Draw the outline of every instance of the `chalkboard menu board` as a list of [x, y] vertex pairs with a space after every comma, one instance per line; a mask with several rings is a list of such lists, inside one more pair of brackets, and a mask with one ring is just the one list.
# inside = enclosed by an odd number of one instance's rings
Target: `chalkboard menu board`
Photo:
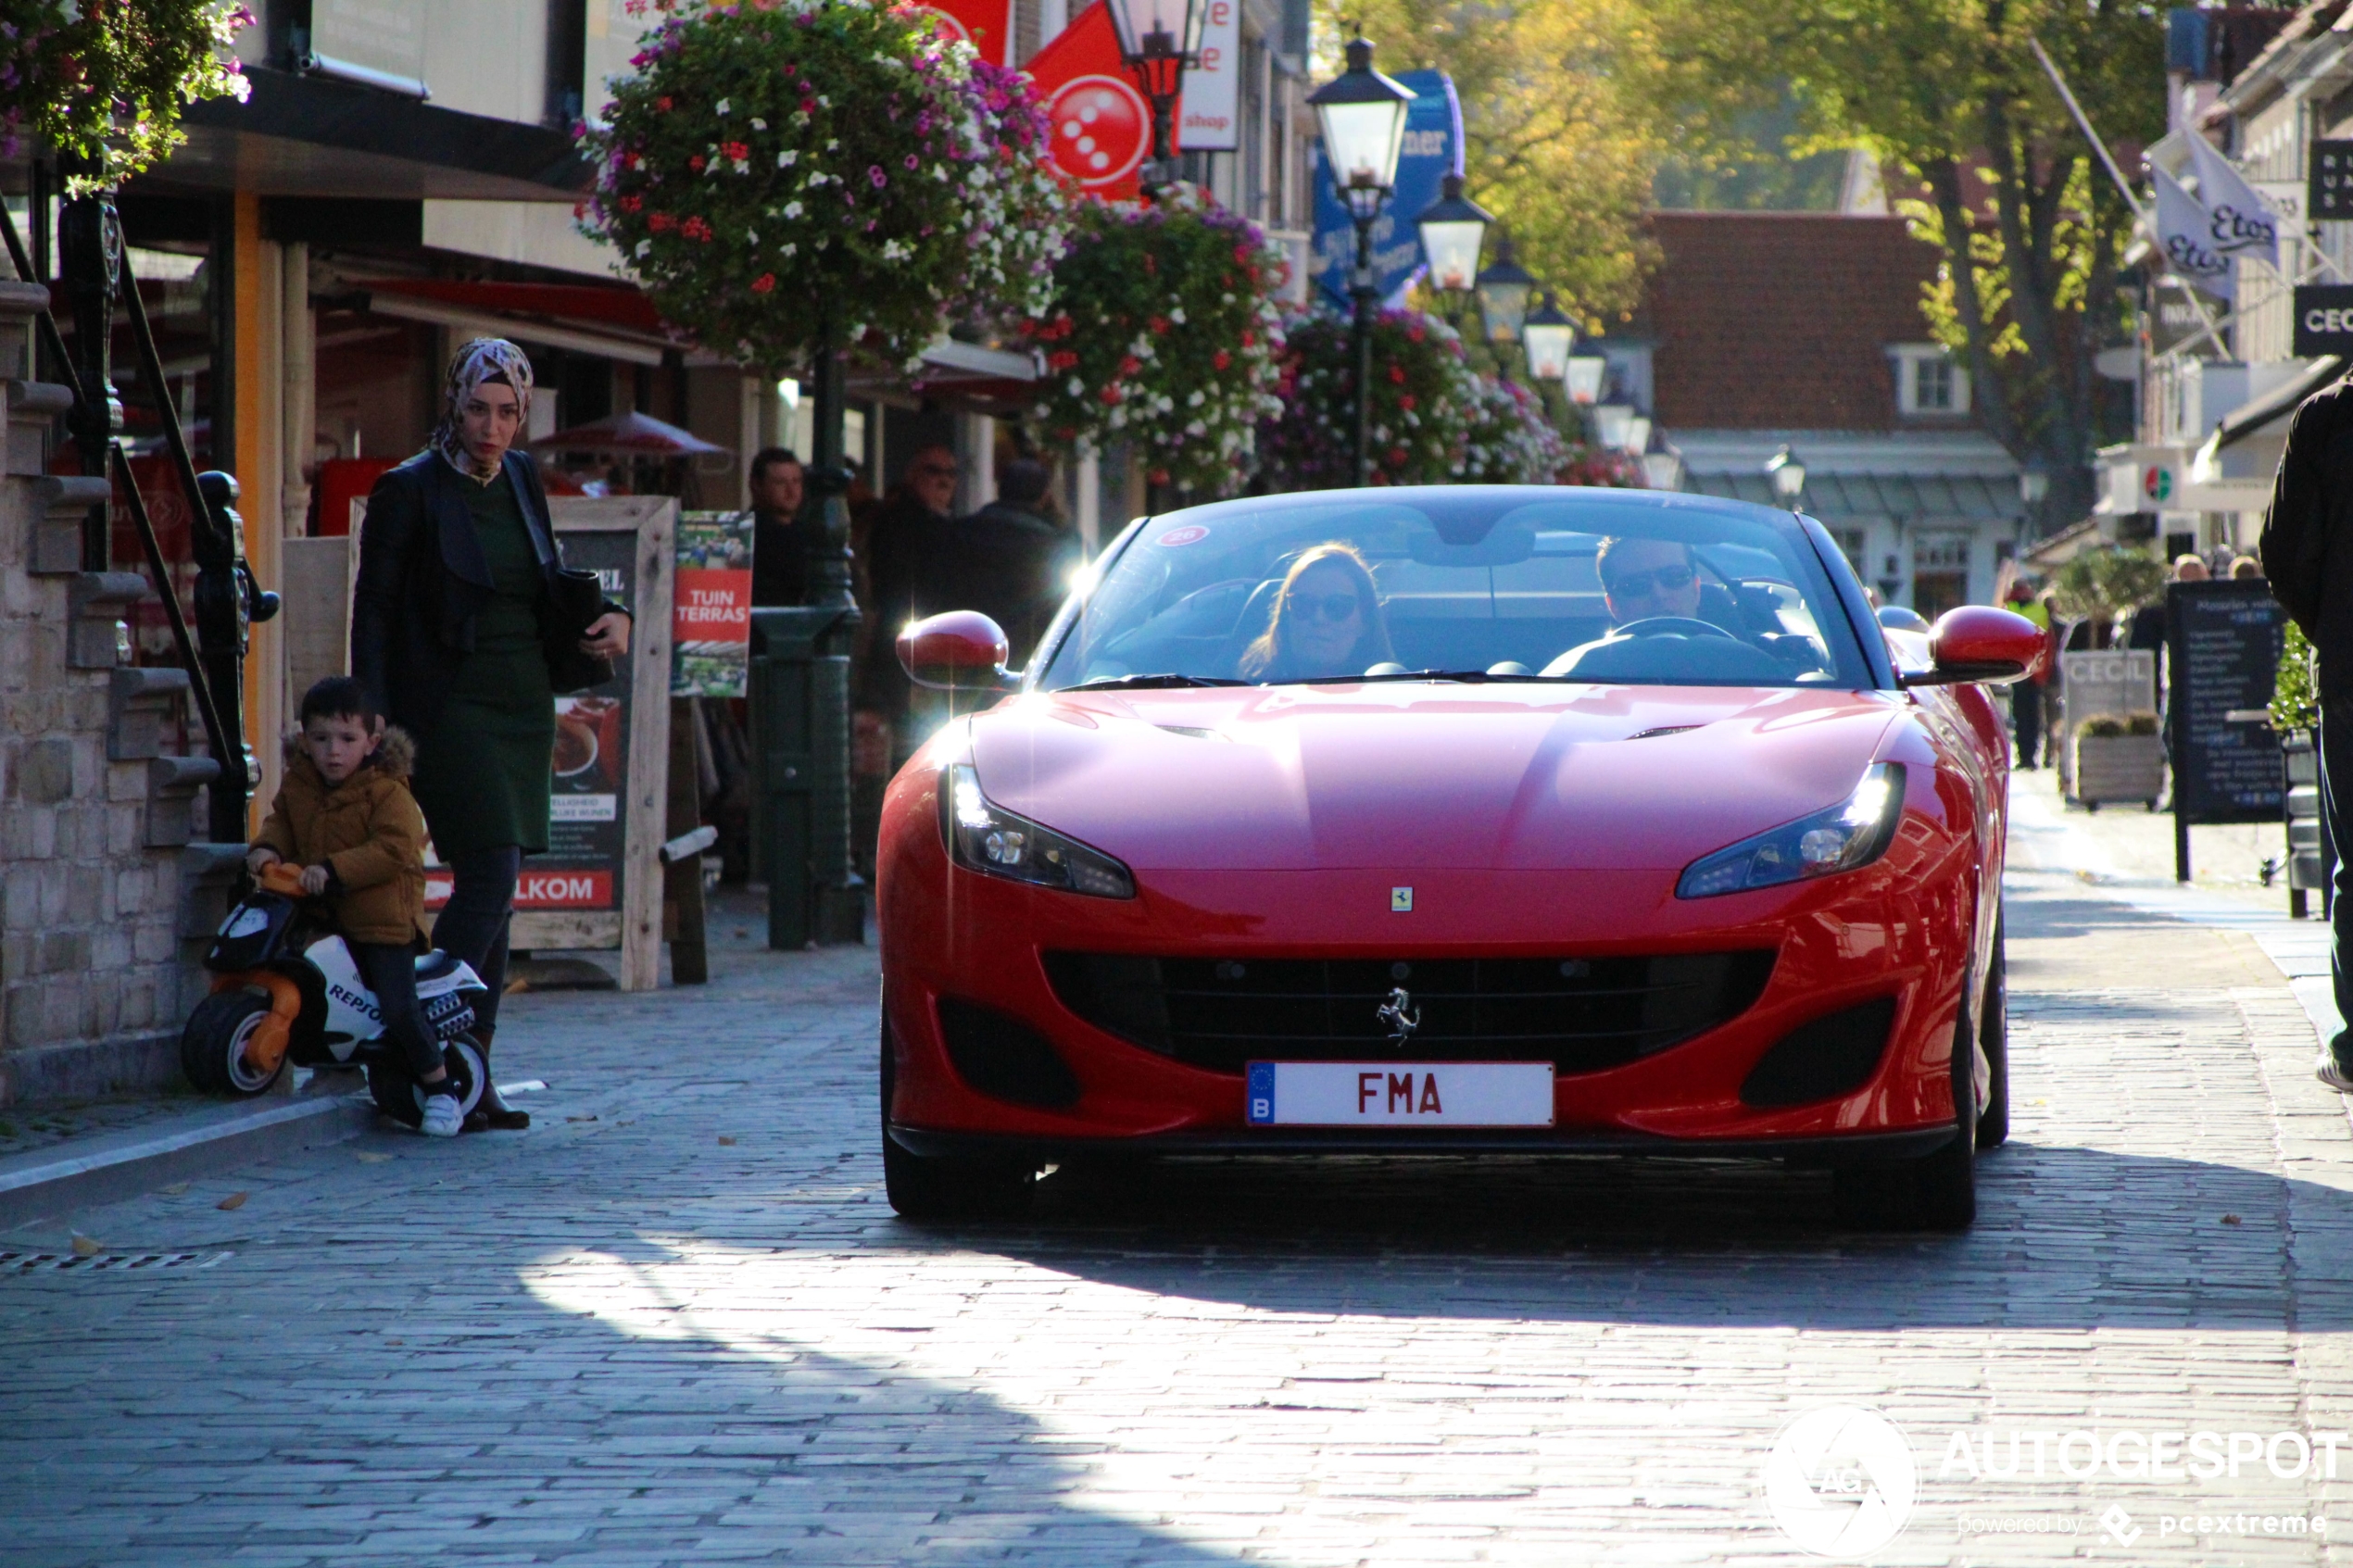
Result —
[[2168, 712], [2177, 824], [2281, 821], [2284, 804], [2284, 764], [2277, 734], [2269, 727], [2268, 713], [2284, 638], [2285, 615], [2261, 580], [2173, 583], [2167, 596]]

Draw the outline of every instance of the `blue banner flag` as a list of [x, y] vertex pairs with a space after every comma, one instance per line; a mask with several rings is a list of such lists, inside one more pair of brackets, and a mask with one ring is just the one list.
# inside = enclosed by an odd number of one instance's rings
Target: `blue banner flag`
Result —
[[[1421, 213], [1441, 199], [1443, 176], [1464, 169], [1461, 108], [1450, 78], [1434, 69], [1392, 73], [1395, 80], [1418, 94], [1409, 105], [1393, 193], [1383, 206], [1373, 230], [1375, 282], [1388, 305], [1401, 304], [1407, 287], [1426, 266], [1416, 224]], [[1325, 302], [1343, 310], [1349, 308], [1355, 248], [1354, 224], [1336, 188], [1319, 144], [1312, 151], [1315, 222], [1312, 270]]]

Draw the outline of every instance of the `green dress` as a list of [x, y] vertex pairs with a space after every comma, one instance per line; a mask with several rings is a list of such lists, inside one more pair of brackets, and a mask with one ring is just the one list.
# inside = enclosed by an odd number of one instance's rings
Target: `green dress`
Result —
[[491, 597], [476, 615], [474, 649], [459, 668], [446, 706], [429, 735], [422, 738], [411, 788], [428, 822], [437, 856], [445, 862], [468, 852], [510, 845], [533, 854], [547, 848], [555, 719], [548, 670], [539, 634], [538, 604], [546, 584], [511, 477], [502, 473], [487, 486], [466, 479], [463, 489], [493, 583]]

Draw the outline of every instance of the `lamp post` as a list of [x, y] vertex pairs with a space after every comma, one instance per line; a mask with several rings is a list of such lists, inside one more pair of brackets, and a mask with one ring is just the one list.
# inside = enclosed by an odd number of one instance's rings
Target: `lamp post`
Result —
[[1152, 107], [1151, 157], [1139, 183], [1149, 195], [1174, 182], [1176, 149], [1173, 115], [1186, 69], [1199, 63], [1200, 45], [1211, 0], [1106, 0], [1124, 63]]
[[1356, 261], [1352, 283], [1354, 377], [1353, 470], [1356, 484], [1365, 486], [1371, 481], [1370, 419], [1371, 333], [1378, 295], [1373, 263], [1373, 230], [1382, 204], [1393, 187], [1408, 105], [1417, 94], [1372, 68], [1373, 45], [1359, 36], [1346, 46], [1347, 71], [1312, 94], [1308, 101], [1316, 112], [1326, 157], [1336, 188], [1349, 207], [1356, 236]]
[[1764, 466], [1777, 500], [1793, 512], [1800, 508], [1806, 477], [1806, 467], [1788, 444], [1783, 444]]
[[1444, 176], [1441, 199], [1424, 211], [1416, 221], [1432, 287], [1457, 295], [1470, 292], [1478, 274], [1484, 233], [1493, 218], [1484, 208], [1463, 195], [1464, 179], [1458, 172]]
[[2018, 476], [2019, 490], [2026, 521], [2031, 532], [2037, 520], [2050, 489], [2050, 475], [2039, 462], [2021, 469]]

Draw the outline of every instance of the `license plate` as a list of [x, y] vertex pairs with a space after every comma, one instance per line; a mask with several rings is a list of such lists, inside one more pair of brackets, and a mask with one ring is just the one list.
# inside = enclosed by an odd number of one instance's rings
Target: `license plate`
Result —
[[1550, 1062], [1252, 1062], [1247, 1065], [1246, 1116], [1252, 1126], [1550, 1126], [1554, 1124], [1554, 1068]]

